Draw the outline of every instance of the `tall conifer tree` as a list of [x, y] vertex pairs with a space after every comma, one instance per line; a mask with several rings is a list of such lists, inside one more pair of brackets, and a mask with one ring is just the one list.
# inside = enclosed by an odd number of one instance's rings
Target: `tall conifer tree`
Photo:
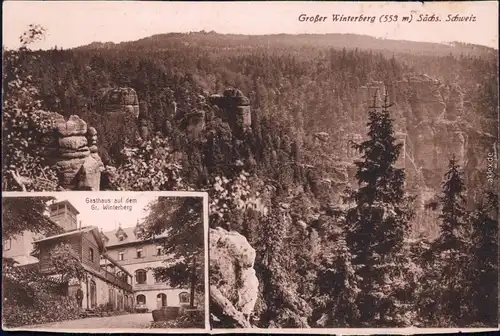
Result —
[[398, 289], [398, 271], [396, 261], [402, 250], [404, 239], [409, 230], [409, 220], [414, 216], [409, 207], [411, 200], [404, 192], [405, 176], [404, 169], [396, 168], [395, 164], [401, 152], [402, 144], [398, 144], [394, 136], [393, 121], [390, 117], [388, 98], [386, 94], [381, 109], [374, 105], [369, 113], [368, 132], [368, 140], [353, 146], [362, 153], [362, 160], [355, 163], [357, 167], [356, 177], [360, 187], [348, 196], [347, 200], [355, 204], [346, 211], [346, 242], [353, 256], [352, 264], [361, 280], [359, 285], [361, 291], [358, 297], [358, 305], [360, 312], [360, 323], [372, 326], [397, 324], [401, 306], [395, 294]]

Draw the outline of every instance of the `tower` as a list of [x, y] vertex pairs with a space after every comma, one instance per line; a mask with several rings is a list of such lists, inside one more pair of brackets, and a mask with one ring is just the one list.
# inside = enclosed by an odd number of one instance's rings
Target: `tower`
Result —
[[66, 201], [57, 202], [49, 206], [49, 217], [66, 231], [69, 231], [77, 229], [77, 216], [79, 213], [78, 211], [69, 201], [65, 200]]

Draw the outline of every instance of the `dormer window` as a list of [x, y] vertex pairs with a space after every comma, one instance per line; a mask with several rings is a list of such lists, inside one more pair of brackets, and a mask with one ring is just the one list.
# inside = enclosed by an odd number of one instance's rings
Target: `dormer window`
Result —
[[121, 234], [118, 238], [119, 241], [123, 241], [124, 240], [124, 236], [122, 235]]

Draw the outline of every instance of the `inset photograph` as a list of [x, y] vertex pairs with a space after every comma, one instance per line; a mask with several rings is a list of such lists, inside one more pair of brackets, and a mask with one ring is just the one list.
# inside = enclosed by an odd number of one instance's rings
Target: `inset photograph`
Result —
[[3, 299], [2, 314], [3, 327], [9, 329], [64, 331], [76, 330], [85, 331], [126, 330], [173, 329], [203, 330], [206, 326], [205, 263], [204, 197], [202, 193], [195, 193], [196, 197], [160, 196], [167, 193], [55, 193], [51, 195], [2, 197], [2, 235], [3, 239], [2, 272]]

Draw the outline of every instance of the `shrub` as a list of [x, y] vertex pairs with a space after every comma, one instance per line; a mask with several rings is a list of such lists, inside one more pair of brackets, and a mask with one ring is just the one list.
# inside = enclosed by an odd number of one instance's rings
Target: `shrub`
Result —
[[[6, 327], [17, 327], [27, 325], [39, 324], [76, 319], [78, 318], [78, 309], [77, 302], [73, 298], [48, 295], [45, 293], [37, 293], [33, 305], [25, 305], [5, 300], [3, 306], [3, 322]], [[45, 297], [42, 300], [41, 296]]]

